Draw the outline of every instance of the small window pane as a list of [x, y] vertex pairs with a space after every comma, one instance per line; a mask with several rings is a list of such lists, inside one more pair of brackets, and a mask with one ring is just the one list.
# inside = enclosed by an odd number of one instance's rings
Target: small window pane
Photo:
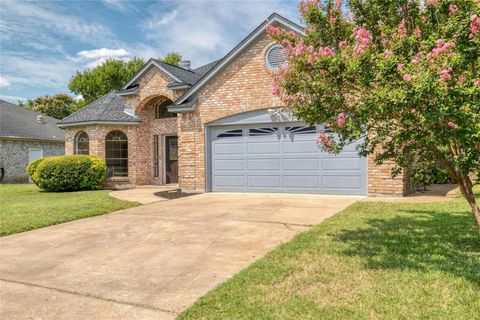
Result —
[[293, 127], [286, 127], [286, 132], [289, 134], [308, 134], [317, 133], [316, 127], [314, 126], [297, 126]]
[[243, 130], [241, 129], [237, 129], [233, 130], [230, 130], [222, 133], [216, 136], [219, 138], [235, 137], [239, 137], [243, 136]]
[[175, 113], [168, 112], [168, 106], [172, 104], [172, 101], [168, 99], [166, 99], [156, 104], [154, 109], [155, 111], [155, 118], [158, 119], [168, 118], [177, 117], [177, 114]]
[[263, 136], [277, 134], [278, 130], [278, 127], [272, 127], [268, 128], [255, 128], [249, 129], [249, 136]]

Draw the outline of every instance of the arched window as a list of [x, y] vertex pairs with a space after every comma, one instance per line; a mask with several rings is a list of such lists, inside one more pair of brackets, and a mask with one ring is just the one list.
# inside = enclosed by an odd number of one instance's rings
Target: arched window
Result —
[[177, 117], [177, 113], [173, 113], [168, 111], [168, 106], [172, 104], [172, 101], [169, 99], [165, 99], [155, 104], [154, 111], [155, 109], [155, 119], [159, 119]]
[[76, 136], [75, 138], [74, 153], [78, 155], [89, 155], [89, 138], [86, 132], [82, 131], [80, 131]]
[[107, 177], [128, 177], [128, 140], [126, 134], [119, 130], [115, 130], [107, 134], [105, 141], [105, 150], [107, 169]]

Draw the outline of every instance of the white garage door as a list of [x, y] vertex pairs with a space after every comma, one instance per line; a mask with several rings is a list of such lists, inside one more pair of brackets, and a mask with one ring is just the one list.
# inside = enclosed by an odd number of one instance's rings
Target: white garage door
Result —
[[260, 192], [309, 193], [328, 194], [366, 195], [367, 191], [366, 178], [366, 159], [358, 156], [355, 143], [347, 146], [343, 152], [338, 155], [334, 155], [320, 151], [316, 144], [318, 133], [316, 128], [295, 124], [278, 124], [212, 127], [210, 133], [211, 191]]

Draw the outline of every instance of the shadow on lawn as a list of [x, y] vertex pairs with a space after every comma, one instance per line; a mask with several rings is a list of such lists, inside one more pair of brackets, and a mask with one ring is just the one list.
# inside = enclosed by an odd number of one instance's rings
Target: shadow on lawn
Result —
[[372, 269], [411, 269], [424, 272], [433, 271], [443, 271], [462, 277], [471, 282], [480, 285], [480, 234], [473, 218], [463, 212], [450, 213], [418, 209], [399, 211], [399, 215], [389, 219], [370, 219], [366, 222], [370, 227], [351, 230], [343, 230], [333, 239], [348, 245], [343, 254], [351, 256], [359, 256], [365, 259], [365, 267]]

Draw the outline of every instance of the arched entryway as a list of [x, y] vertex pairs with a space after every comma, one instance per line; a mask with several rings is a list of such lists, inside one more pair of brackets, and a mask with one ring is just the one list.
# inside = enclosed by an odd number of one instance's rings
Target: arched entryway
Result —
[[141, 141], [138, 154], [141, 158], [141, 162], [145, 164], [137, 173], [137, 178], [138, 184], [166, 184], [178, 182], [178, 150], [177, 127], [177, 114], [169, 112], [168, 108], [173, 102], [170, 98], [162, 95], [157, 95], [146, 98], [138, 106], [137, 111], [143, 123], [137, 127], [137, 141]]

